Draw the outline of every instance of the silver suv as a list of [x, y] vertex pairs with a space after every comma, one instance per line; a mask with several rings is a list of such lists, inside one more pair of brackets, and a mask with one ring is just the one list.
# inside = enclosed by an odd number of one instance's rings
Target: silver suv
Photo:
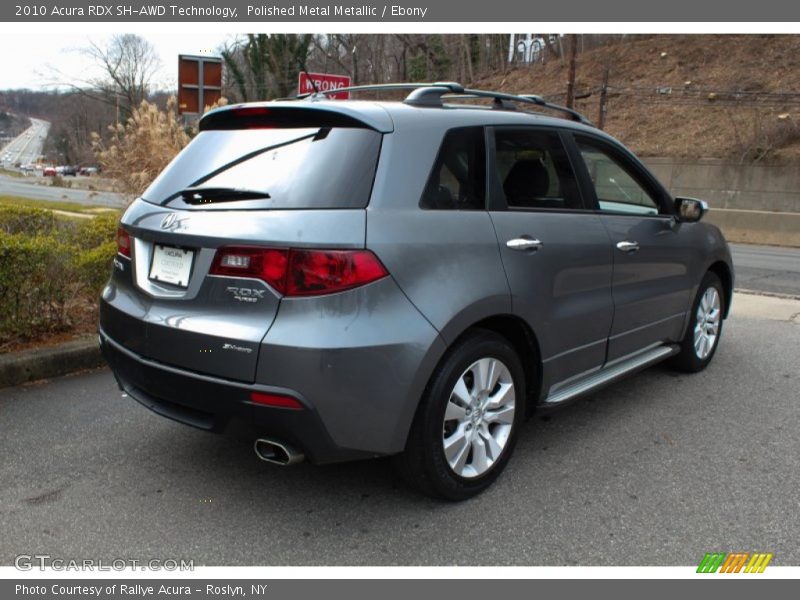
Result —
[[[206, 430], [221, 431], [234, 418], [250, 424], [259, 458], [288, 465], [306, 458], [317, 464], [392, 454], [404, 478], [427, 493], [450, 499], [468, 498], [489, 486], [509, 460], [523, 419], [534, 411], [560, 406], [621, 377], [665, 359], [683, 371], [700, 371], [712, 360], [731, 301], [733, 270], [728, 246], [716, 226], [700, 222], [707, 208], [703, 201], [672, 197], [636, 157], [577, 113], [538, 98], [466, 89], [454, 83], [359, 87], [412, 90], [403, 102], [330, 100], [321, 94], [294, 100], [230, 106], [204, 115], [198, 135], [123, 215], [113, 276], [101, 295], [100, 344], [122, 390], [156, 413]], [[541, 110], [562, 111], [569, 120], [543, 115]]]

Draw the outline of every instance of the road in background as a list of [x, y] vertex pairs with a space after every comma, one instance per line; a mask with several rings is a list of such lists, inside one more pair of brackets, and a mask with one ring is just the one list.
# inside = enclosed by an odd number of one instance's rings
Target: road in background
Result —
[[111, 192], [93, 191], [44, 185], [34, 183], [23, 178], [17, 178], [0, 175], [0, 196], [7, 195], [40, 200], [53, 201], [66, 201], [89, 205], [95, 205], [113, 207], [123, 207], [126, 203], [124, 197], [119, 194]]
[[21, 134], [6, 145], [0, 152], [0, 161], [2, 165], [29, 164], [36, 163], [41, 155], [42, 151], [50, 126], [50, 122], [39, 119], [30, 118], [31, 126]]
[[525, 424], [512, 462], [494, 486], [476, 498], [462, 503], [438, 502], [400, 486], [387, 459], [317, 467], [305, 463], [292, 468], [268, 465], [253, 455], [253, 436], [208, 434], [157, 416], [120, 393], [106, 370], [0, 391], [0, 564], [10, 565], [19, 553], [42, 553], [61, 558], [183, 558], [201, 565], [697, 565], [707, 551], [774, 552], [773, 565], [800, 565], [798, 502], [800, 472], [797, 350], [800, 346], [799, 301], [739, 294], [724, 328], [720, 348], [708, 370], [696, 375], [677, 374], [660, 365], [597, 392], [546, 418], [535, 417]]
[[800, 296], [800, 248], [791, 248], [753, 245], [731, 244], [736, 279], [735, 288], [765, 292], [786, 294]]
[[[800, 296], [800, 249], [737, 244], [731, 244], [736, 274], [736, 288], [763, 292], [787, 294]], [[0, 176], [0, 194], [50, 201], [65, 201], [112, 207], [122, 207], [127, 203], [122, 195], [110, 192], [102, 192], [38, 185], [24, 179]], [[7, 151], [11, 153], [13, 163], [33, 163], [40, 154], [50, 124], [44, 120], [32, 119], [32, 126], [0, 151], [0, 160]]]
[[[110, 192], [102, 192], [42, 185], [33, 178], [18, 178], [0, 175], [0, 196], [8, 195], [39, 200], [76, 202], [82, 204], [115, 207], [125, 206], [125, 200], [121, 195]], [[50, 126], [48, 121], [30, 118], [32, 125], [21, 134], [6, 145], [0, 152], [0, 165], [10, 169], [17, 164], [27, 165], [36, 163], [41, 155]]]

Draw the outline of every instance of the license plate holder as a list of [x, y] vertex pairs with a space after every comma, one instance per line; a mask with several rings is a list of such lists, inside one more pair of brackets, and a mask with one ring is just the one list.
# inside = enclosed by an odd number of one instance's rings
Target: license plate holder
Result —
[[184, 289], [188, 287], [195, 254], [194, 250], [167, 245], [155, 244], [153, 248], [153, 252], [149, 275], [149, 280], [159, 283], [167, 283]]

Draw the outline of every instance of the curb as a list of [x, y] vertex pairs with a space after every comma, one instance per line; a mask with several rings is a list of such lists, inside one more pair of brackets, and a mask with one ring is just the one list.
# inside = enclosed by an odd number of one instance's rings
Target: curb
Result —
[[756, 290], [753, 290], [745, 288], [734, 288], [734, 294], [741, 294], [761, 296], [790, 300], [800, 300], [800, 295]]
[[[29, 382], [56, 377], [82, 370], [105, 366], [105, 362], [100, 353], [97, 336], [89, 335], [81, 339], [50, 347], [0, 355], [0, 388], [15, 386]], [[798, 301], [799, 296], [766, 292], [737, 288], [734, 293], [762, 296], [769, 296]]]
[[0, 355], [0, 388], [13, 386], [28, 382], [65, 375], [80, 370], [98, 367], [105, 364], [98, 346], [97, 336], [92, 335], [84, 338], [51, 347], [24, 351]]

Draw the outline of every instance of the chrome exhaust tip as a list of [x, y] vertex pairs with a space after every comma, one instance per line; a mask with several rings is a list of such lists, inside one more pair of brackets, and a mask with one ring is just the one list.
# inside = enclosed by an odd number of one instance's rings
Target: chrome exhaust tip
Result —
[[265, 438], [258, 438], [254, 444], [254, 449], [257, 456], [262, 460], [271, 463], [283, 466], [288, 466], [300, 463], [306, 460], [304, 454], [288, 444]]

